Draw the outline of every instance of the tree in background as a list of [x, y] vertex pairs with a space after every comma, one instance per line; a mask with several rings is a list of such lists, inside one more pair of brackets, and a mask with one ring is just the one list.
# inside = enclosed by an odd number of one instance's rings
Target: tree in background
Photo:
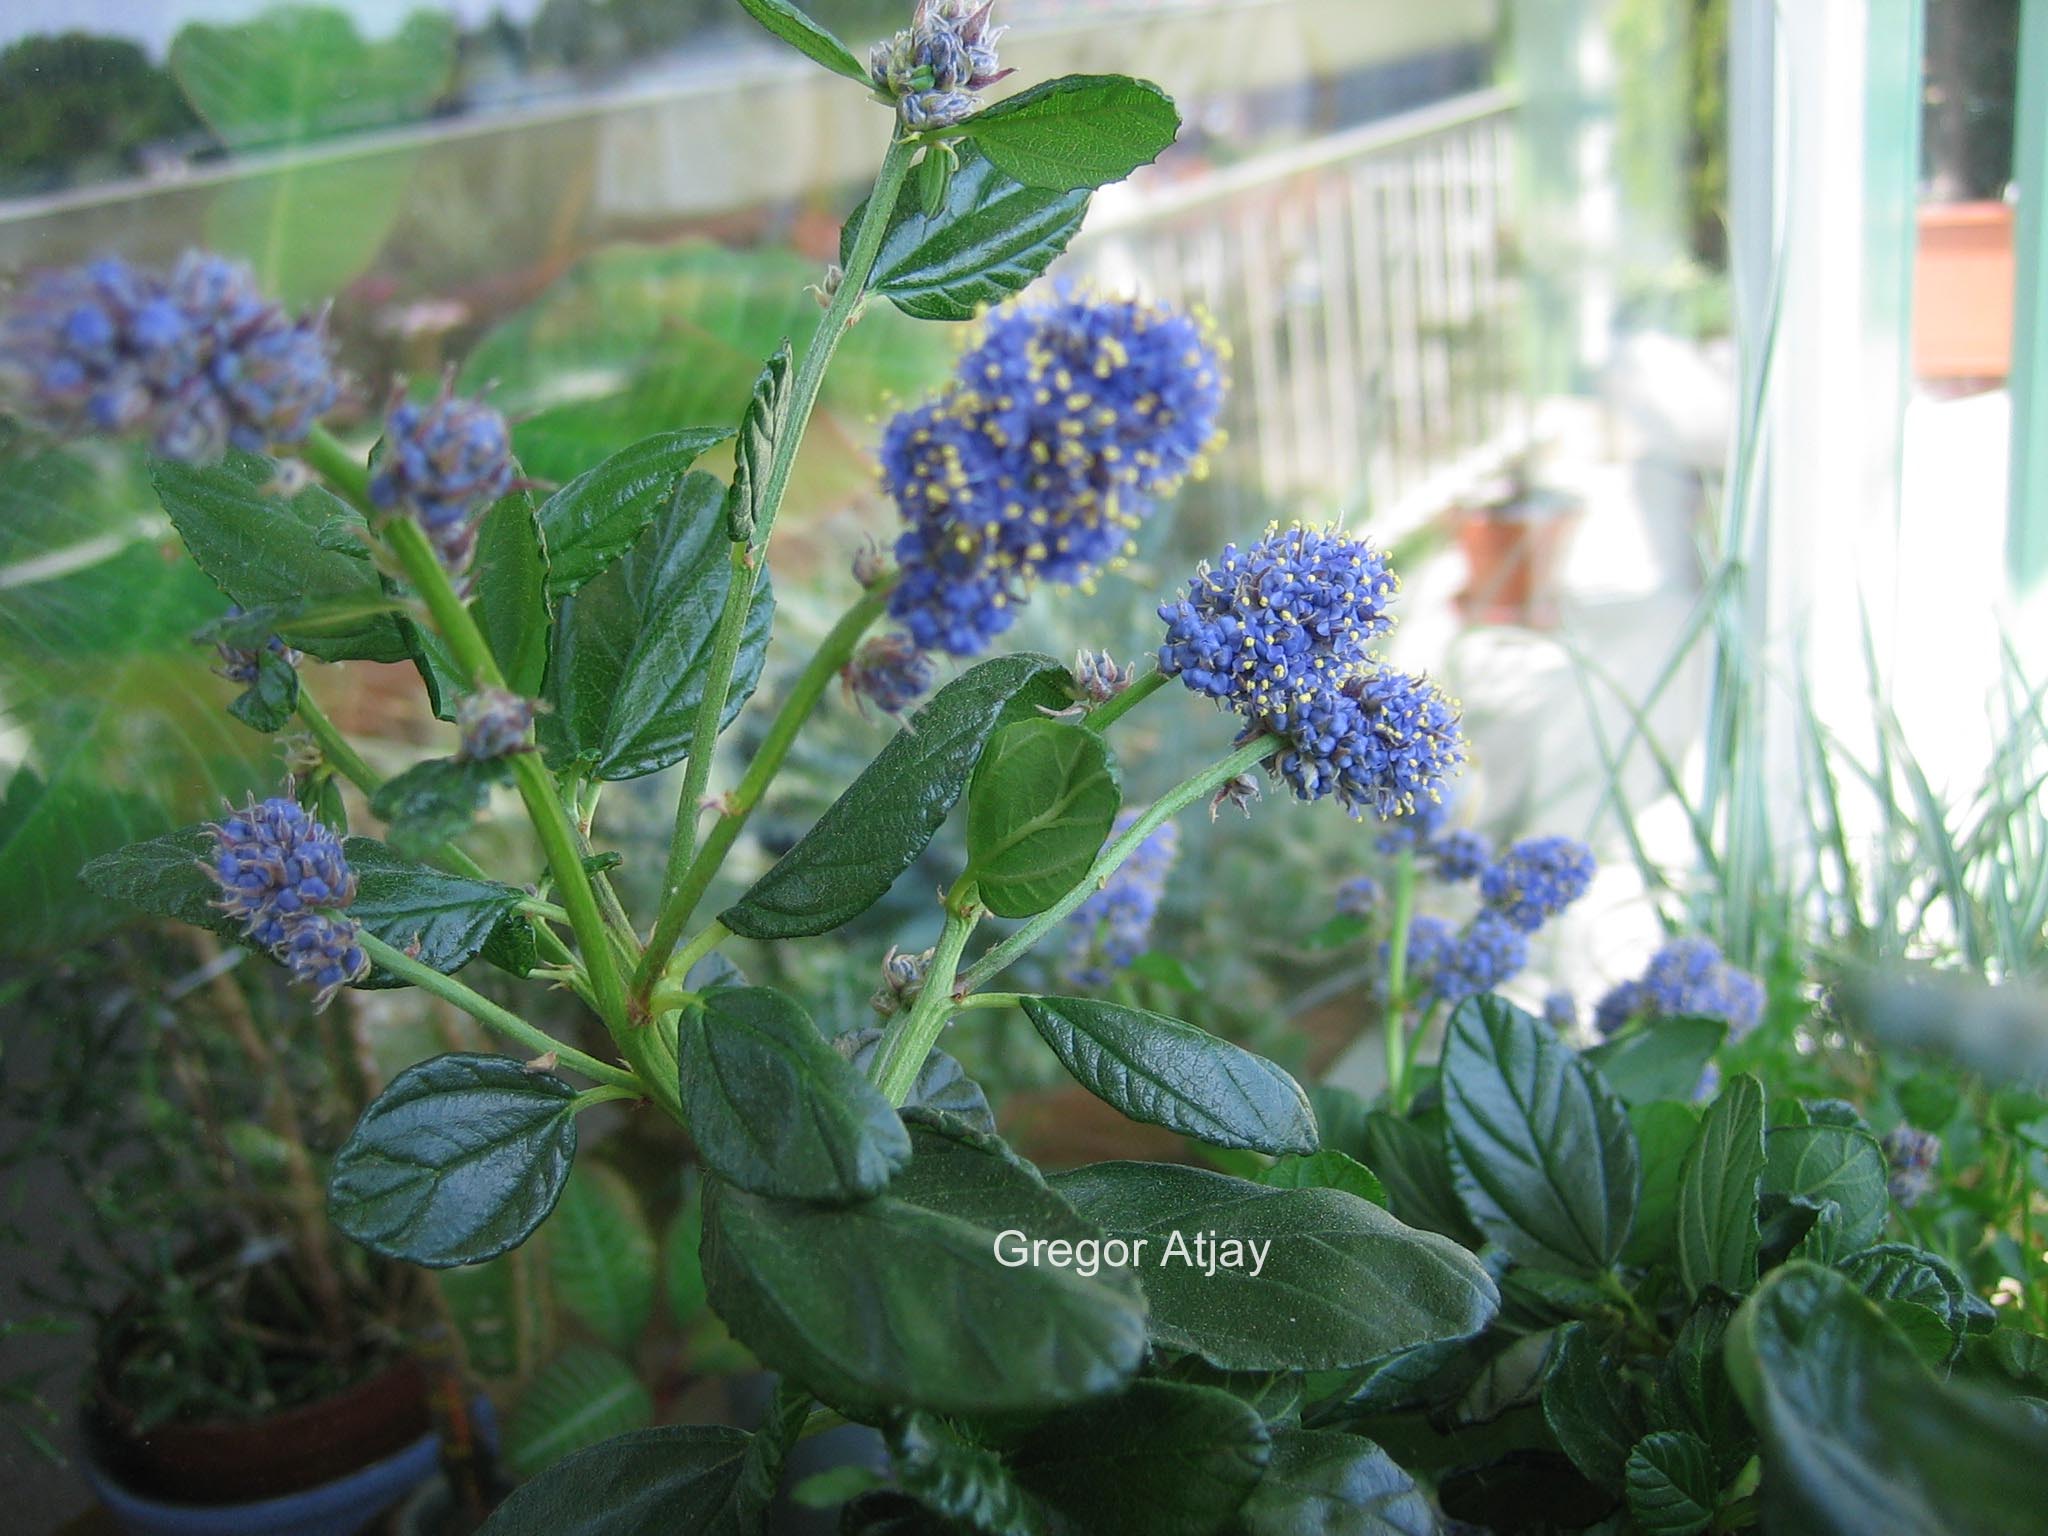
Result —
[[132, 42], [75, 33], [27, 37], [0, 51], [0, 191], [17, 195], [45, 190], [97, 175], [135, 171], [139, 152], [154, 144], [173, 143], [189, 147], [208, 141], [199, 121], [168, 74]]

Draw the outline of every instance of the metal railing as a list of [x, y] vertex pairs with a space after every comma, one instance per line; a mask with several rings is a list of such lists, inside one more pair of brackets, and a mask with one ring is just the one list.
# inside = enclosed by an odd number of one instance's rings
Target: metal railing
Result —
[[1215, 467], [1221, 484], [1272, 509], [1340, 510], [1404, 528], [1438, 510], [1461, 485], [1526, 441], [1529, 413], [1519, 381], [1520, 301], [1510, 231], [1514, 176], [1514, 99], [1503, 91], [1471, 93], [1144, 195], [1102, 200], [1062, 270], [1210, 311], [1232, 345], [1234, 387], [1227, 425], [1232, 436]]

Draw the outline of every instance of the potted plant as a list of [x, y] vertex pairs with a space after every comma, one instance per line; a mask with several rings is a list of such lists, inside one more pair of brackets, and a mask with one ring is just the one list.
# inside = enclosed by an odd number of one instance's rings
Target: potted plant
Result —
[[1450, 510], [1468, 576], [1457, 598], [1467, 623], [1554, 627], [1558, 618], [1554, 586], [1556, 572], [1582, 505], [1576, 495], [1538, 482], [1533, 471], [1534, 448], [1515, 454], [1498, 473], [1482, 481]]

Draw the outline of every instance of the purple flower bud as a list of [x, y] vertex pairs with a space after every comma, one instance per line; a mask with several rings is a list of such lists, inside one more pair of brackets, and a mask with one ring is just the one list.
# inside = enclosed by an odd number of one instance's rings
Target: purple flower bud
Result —
[[1377, 914], [1385, 900], [1384, 892], [1378, 881], [1369, 876], [1358, 876], [1346, 881], [1339, 887], [1334, 907], [1340, 915], [1367, 919]]
[[1891, 1171], [1888, 1183], [1892, 1198], [1903, 1208], [1911, 1208], [1933, 1190], [1934, 1172], [1942, 1151], [1941, 1139], [1937, 1135], [1902, 1122], [1881, 1140]]
[[533, 749], [530, 733], [539, 702], [501, 689], [483, 688], [458, 700], [455, 719], [461, 734], [457, 757], [464, 761], [476, 762], [500, 759]]
[[995, 46], [1006, 29], [991, 25], [994, 0], [919, 0], [910, 27], [870, 49], [870, 75], [879, 95], [896, 102], [906, 124], [917, 131], [953, 125], [980, 108], [976, 93], [1012, 73], [1000, 67]]
[[882, 712], [891, 716], [899, 715], [930, 689], [937, 673], [933, 660], [906, 634], [886, 634], [866, 641], [841, 673], [847, 689], [856, 697], [873, 701]]
[[370, 477], [369, 494], [376, 506], [412, 517], [426, 534], [445, 567], [458, 577], [466, 571], [482, 513], [512, 489], [514, 477], [508, 428], [501, 414], [479, 401], [455, 397], [446, 383], [438, 397], [426, 403], [400, 399], [387, 414], [384, 439]]
[[870, 1006], [882, 1017], [891, 1017], [914, 1001], [921, 992], [936, 951], [928, 949], [920, 953], [904, 952], [892, 946], [884, 959], [881, 984], [870, 999]]
[[1127, 666], [1119, 668], [1108, 651], [1094, 652], [1083, 650], [1078, 655], [1072, 675], [1075, 698], [1090, 704], [1105, 703], [1127, 690], [1134, 680], [1134, 668]]
[[[260, 648], [244, 648], [223, 640], [215, 643], [217, 663], [213, 670], [218, 676], [244, 686], [254, 685], [260, 678], [260, 655], [266, 651], [295, 666], [301, 660], [300, 653], [284, 644], [277, 635], [270, 635]], [[231, 619], [241, 617], [243, 610], [237, 605], [231, 605], [226, 616]]]
[[248, 805], [207, 828], [215, 849], [206, 867], [221, 894], [216, 905], [238, 923], [247, 938], [291, 969], [296, 979], [316, 989], [315, 1007], [324, 1007], [341, 985], [365, 975], [370, 965], [360, 946], [358, 925], [340, 912], [354, 900], [357, 884], [338, 839], [293, 800], [275, 797]]

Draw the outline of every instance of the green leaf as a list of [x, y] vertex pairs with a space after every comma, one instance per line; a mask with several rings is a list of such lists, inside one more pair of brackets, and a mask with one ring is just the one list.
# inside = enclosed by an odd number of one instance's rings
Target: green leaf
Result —
[[1666, 1101], [1654, 1101], [1631, 1106], [1628, 1116], [1637, 1138], [1641, 1179], [1635, 1224], [1622, 1254], [1625, 1262], [1641, 1265], [1669, 1262], [1675, 1258], [1680, 1191], [1685, 1160], [1697, 1133], [1699, 1116], [1688, 1104]]
[[[1032, 283], [1065, 249], [1085, 218], [1089, 197], [1085, 190], [1061, 191], [1023, 185], [997, 169], [967, 141], [938, 214], [929, 214], [904, 199], [894, 211], [869, 283], [869, 291], [887, 297], [904, 313], [923, 320], [966, 321]], [[848, 260], [861, 215], [857, 213], [842, 230], [840, 260]]]
[[1542, 1389], [1543, 1416], [1561, 1448], [1581, 1474], [1597, 1486], [1617, 1494], [1623, 1490], [1625, 1466], [1643, 1427], [1642, 1415], [1617, 1363], [1606, 1358], [1598, 1338], [1581, 1322], [1563, 1328], [1554, 1366]]
[[1255, 1182], [1271, 1188], [1324, 1188], [1341, 1190], [1382, 1208], [1389, 1204], [1386, 1188], [1372, 1171], [1344, 1153], [1326, 1147], [1311, 1154], [1300, 1156], [1283, 1156], [1256, 1176]]
[[685, 1119], [705, 1165], [739, 1188], [765, 1196], [843, 1204], [878, 1194], [910, 1156], [911, 1144], [895, 1111], [874, 1086], [825, 1040], [800, 1005], [770, 988], [717, 989], [682, 1012], [680, 1023], [681, 1093]]
[[724, 1426], [687, 1425], [643, 1429], [613, 1438], [565, 1457], [535, 1479], [514, 1491], [483, 1526], [482, 1536], [727, 1536], [759, 1536], [764, 1500], [749, 1486], [748, 1471], [752, 1435]]
[[898, 1483], [928, 1509], [973, 1531], [1004, 1536], [1054, 1536], [1055, 1516], [1016, 1480], [999, 1451], [968, 1443], [941, 1417], [924, 1413], [907, 1414], [892, 1430], [889, 1445]]
[[235, 452], [219, 464], [203, 468], [163, 461], [151, 462], [150, 478], [159, 500], [195, 561], [232, 602], [246, 609], [308, 604], [363, 614], [355, 624], [324, 623], [304, 633], [287, 625], [278, 631], [287, 644], [322, 660], [400, 661], [410, 657], [404, 625], [394, 614], [367, 551], [332, 547], [321, 536], [328, 524], [361, 530], [362, 518], [321, 486], [311, 485], [288, 499], [264, 493], [277, 474], [270, 460]]
[[[982, 1088], [970, 1078], [955, 1059], [936, 1048], [929, 1053], [902, 1107], [938, 1111], [967, 1124], [971, 1128], [994, 1136], [998, 1126]], [[868, 1075], [884, 1034], [880, 1028], [870, 1028], [840, 1036], [833, 1042], [859, 1074]]]
[[1039, 1423], [1009, 1455], [1017, 1482], [1064, 1516], [1065, 1530], [1094, 1532], [1143, 1531], [1149, 1536], [1208, 1536], [1240, 1509], [1273, 1454], [1269, 1434], [1257, 1413], [1235, 1396], [1210, 1387], [1145, 1379], [1116, 1396], [1081, 1405]]
[[[673, 502], [622, 558], [559, 608], [555, 659], [547, 690], [553, 711], [540, 717], [541, 737], [553, 767], [578, 763], [607, 781], [640, 777], [672, 765], [686, 756], [717, 626], [733, 574], [718, 508], [724, 490], [712, 476], [692, 472], [679, 484]], [[765, 652], [774, 606], [764, 573], [746, 624], [721, 725], [730, 724], [753, 692]]]
[[233, 716], [256, 731], [272, 734], [285, 728], [293, 718], [298, 706], [299, 680], [292, 662], [267, 648], [256, 651], [257, 678], [228, 707]]
[[1122, 799], [1115, 759], [1102, 736], [1069, 721], [1041, 718], [1004, 726], [989, 742], [969, 784], [967, 825], [968, 867], [965, 877], [974, 882], [981, 902], [998, 917], [1029, 917], [1051, 906], [1086, 875], [1107, 839]]
[[328, 1213], [345, 1234], [379, 1254], [434, 1268], [483, 1262], [524, 1242], [553, 1209], [569, 1173], [576, 1146], [572, 1086], [507, 1057], [451, 1053], [417, 1064], [398, 1075], [366, 1110], [331, 1163]]
[[1538, 1405], [1556, 1356], [1559, 1329], [1549, 1328], [1521, 1335], [1487, 1358], [1456, 1404], [1451, 1420], [1460, 1427], [1469, 1428], [1495, 1423], [1516, 1410]]
[[1724, 1480], [1735, 1474], [1754, 1452], [1755, 1440], [1724, 1364], [1725, 1335], [1734, 1309], [1733, 1302], [1710, 1300], [1697, 1305], [1687, 1317], [1668, 1353], [1657, 1366], [1656, 1385], [1647, 1402], [1647, 1428], [1654, 1430], [1680, 1430], [1697, 1437], [1711, 1448], [1717, 1474]]
[[1445, 1235], [1474, 1250], [1484, 1242], [1459, 1200], [1442, 1142], [1414, 1123], [1385, 1110], [1372, 1110], [1363, 1117], [1364, 1160], [1383, 1181], [1389, 1193], [1389, 1209], [1406, 1224]]
[[1837, 1267], [1870, 1298], [1881, 1303], [1895, 1323], [1905, 1328], [1913, 1314], [1894, 1310], [1910, 1308], [1930, 1314], [1939, 1323], [1940, 1337], [1935, 1363], [1945, 1365], [1960, 1352], [1967, 1328], [1968, 1291], [1958, 1272], [1942, 1257], [1907, 1244], [1891, 1243], [1869, 1248], [1843, 1259]]
[[1112, 1390], [1135, 1371], [1144, 1348], [1144, 1300], [1130, 1275], [1106, 1269], [1087, 1277], [1074, 1267], [1006, 1266], [995, 1257], [997, 1235], [1011, 1230], [1049, 1241], [1084, 1242], [1101, 1236], [999, 1141], [911, 1112], [912, 1160], [879, 1198], [843, 1209], [780, 1201], [713, 1182], [707, 1197], [703, 1259], [712, 1304], [733, 1332], [770, 1368], [785, 1373], [830, 1404], [858, 1416], [915, 1409], [968, 1414], [1041, 1411]]
[[762, 940], [810, 936], [831, 931], [868, 910], [922, 853], [959, 798], [990, 735], [1007, 722], [1037, 718], [1040, 706], [1056, 708], [1069, 704], [1066, 667], [1047, 656], [1025, 653], [982, 662], [939, 691], [892, 740], [818, 821], [720, 920], [733, 933]]
[[1685, 1017], [1642, 1022], [1584, 1053], [1623, 1101], [1632, 1106], [1659, 1100], [1686, 1100], [1692, 1095], [1705, 1068], [1726, 1035], [1726, 1024], [1711, 1018]]
[[[434, 969], [452, 974], [475, 957], [524, 898], [512, 887], [450, 874], [402, 858], [380, 842], [353, 836], [342, 843], [345, 856], [358, 878], [358, 896], [346, 912], [367, 930]], [[218, 890], [203, 866], [212, 848], [203, 826], [194, 826], [116, 851], [90, 862], [79, 875], [94, 891], [147, 912], [204, 928], [241, 943], [239, 928], [214, 905]], [[406, 984], [375, 970], [361, 985], [374, 988]]]
[[2016, 1409], [2013, 1398], [1939, 1380], [1848, 1277], [1811, 1265], [1793, 1262], [1773, 1272], [1746, 1302], [1731, 1325], [1727, 1353], [1730, 1372], [1763, 1442], [1768, 1471], [1763, 1488], [1765, 1528], [1850, 1536], [2000, 1536], [2037, 1529], [2048, 1502], [2048, 1423]]
[[1411, 1477], [1373, 1442], [1349, 1434], [1296, 1430], [1275, 1436], [1266, 1471], [1244, 1505], [1238, 1520], [1245, 1536], [1434, 1536], [1440, 1527], [1433, 1506]]
[[466, 833], [487, 803], [492, 786], [510, 779], [511, 765], [503, 759], [476, 760], [439, 758], [422, 760], [381, 785], [370, 801], [371, 812], [387, 823], [387, 841], [397, 851], [413, 858], [425, 857]]
[[[639, 1204], [629, 1185], [613, 1170], [595, 1162], [574, 1170], [558, 1203], [544, 1242], [554, 1295], [572, 1316], [613, 1348], [628, 1354], [652, 1315], [657, 1266], [654, 1242]], [[609, 1433], [636, 1426], [615, 1426]]]
[[1843, 1220], [1842, 1245], [1851, 1252], [1870, 1246], [1882, 1234], [1889, 1212], [1888, 1165], [1878, 1142], [1861, 1131], [1834, 1125], [1780, 1126], [1768, 1134], [1762, 1189], [1766, 1208], [1779, 1200], [1814, 1210], [1831, 1201], [1840, 1208]]
[[662, 1245], [662, 1263], [664, 1290], [672, 1321], [679, 1329], [688, 1330], [698, 1323], [707, 1304], [705, 1282], [699, 1254], [703, 1224], [703, 1191], [701, 1182], [693, 1176], [686, 1176], [683, 1200], [670, 1223]]
[[564, 1457], [644, 1427], [654, 1418], [655, 1404], [629, 1364], [608, 1350], [574, 1345], [545, 1364], [521, 1393], [506, 1424], [504, 1453], [507, 1468], [520, 1479], [536, 1477]]
[[1082, 998], [1029, 997], [1021, 1005], [1043, 1039], [1082, 1086], [1135, 1121], [1163, 1126], [1213, 1145], [1275, 1154], [1315, 1152], [1320, 1142], [1306, 1094], [1288, 1073], [1273, 1063], [1179, 1020], [1118, 1004]]
[[791, 344], [785, 336], [758, 375], [742, 420], [735, 448], [734, 474], [723, 501], [727, 539], [734, 543], [752, 543], [756, 537], [777, 442], [787, 427], [792, 357]]
[[538, 524], [547, 559], [549, 600], [556, 601], [573, 594], [601, 574], [637, 542], [662, 509], [671, 503], [683, 477], [702, 453], [733, 435], [729, 428], [691, 428], [654, 434], [618, 451], [556, 492], [538, 509]]
[[[942, 142], [931, 146], [919, 160], [913, 170], [919, 208], [927, 218], [936, 217], [944, 208], [947, 192], [957, 160], [950, 146]], [[842, 229], [842, 250], [845, 245], [845, 231]]]
[[1069, 75], [1036, 85], [976, 113], [965, 126], [977, 147], [998, 170], [1026, 186], [1063, 190], [1094, 189], [1119, 180], [1152, 161], [1175, 141], [1181, 121], [1172, 99], [1152, 83], [1121, 76]]
[[1756, 1285], [1759, 1235], [1756, 1205], [1765, 1164], [1764, 1093], [1756, 1078], [1741, 1074], [1729, 1081], [1702, 1120], [1685, 1160], [1679, 1184], [1677, 1242], [1680, 1273], [1689, 1295], [1697, 1296], [1711, 1287], [1738, 1297]]
[[739, 0], [740, 5], [763, 27], [823, 67], [866, 86], [872, 86], [867, 71], [847, 47], [833, 34], [787, 0]]
[[1629, 1454], [1626, 1469], [1626, 1491], [1630, 1511], [1646, 1536], [1693, 1536], [1711, 1524], [1717, 1504], [1717, 1488], [1706, 1444], [1690, 1434], [1665, 1431], [1645, 1437]]
[[[1324, 1369], [1357, 1366], [1416, 1345], [1475, 1333], [1493, 1317], [1499, 1300], [1494, 1284], [1471, 1256], [1444, 1238], [1411, 1230], [1374, 1205], [1334, 1189], [1273, 1189], [1197, 1168], [1110, 1161], [1054, 1176], [1051, 1185], [1090, 1221], [1119, 1237], [1147, 1242], [1135, 1269], [1151, 1308], [1151, 1335], [1164, 1348], [1194, 1352], [1225, 1370]], [[1196, 1238], [1233, 1244], [1237, 1267], [1209, 1267], [1210, 1252], [1195, 1253]]]
[[1467, 1210], [1488, 1237], [1527, 1264], [1571, 1273], [1594, 1274], [1614, 1263], [1628, 1237], [1636, 1206], [1639, 1166], [1635, 1137], [1622, 1106], [1598, 1074], [1543, 1024], [1498, 998], [1484, 995], [1461, 1004], [1453, 1014], [1443, 1058], [1443, 1090], [1448, 1119], [1447, 1146], [1457, 1190]]
[[469, 604], [509, 690], [523, 696], [538, 697], [544, 682], [550, 647], [550, 617], [547, 605], [550, 573], [531, 494], [523, 489], [501, 498], [482, 517], [471, 565], [472, 600]]

